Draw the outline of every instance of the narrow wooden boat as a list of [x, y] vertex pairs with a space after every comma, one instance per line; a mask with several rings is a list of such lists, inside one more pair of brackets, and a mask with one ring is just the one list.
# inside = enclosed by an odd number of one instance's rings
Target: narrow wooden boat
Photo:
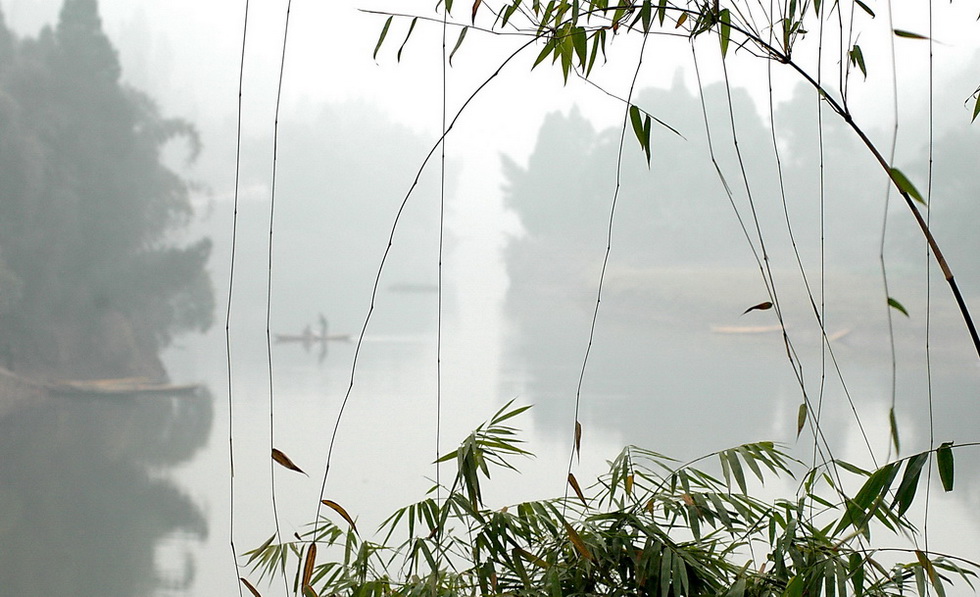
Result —
[[113, 379], [79, 380], [65, 380], [48, 384], [47, 390], [54, 395], [73, 395], [78, 396], [87, 395], [110, 396], [163, 395], [188, 394], [196, 393], [202, 386], [198, 384], [175, 384], [155, 382], [144, 378], [117, 378]]

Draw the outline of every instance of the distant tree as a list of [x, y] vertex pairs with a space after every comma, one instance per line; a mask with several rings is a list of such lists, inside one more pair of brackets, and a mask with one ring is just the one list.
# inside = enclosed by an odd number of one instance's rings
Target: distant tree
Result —
[[35, 39], [18, 40], [0, 23], [0, 174], [0, 281], [6, 280], [0, 307], [0, 335], [4, 337], [7, 366], [28, 370], [103, 375], [161, 372], [155, 353], [180, 331], [208, 328], [212, 319], [213, 295], [205, 266], [212, 244], [205, 238], [185, 247], [173, 246], [167, 235], [187, 223], [192, 213], [189, 183], [161, 162], [161, 151], [171, 140], [186, 139], [192, 161], [200, 149], [196, 131], [186, 120], [163, 118], [151, 98], [123, 84], [117, 53], [102, 30], [96, 0], [65, 0], [56, 28], [45, 27]]

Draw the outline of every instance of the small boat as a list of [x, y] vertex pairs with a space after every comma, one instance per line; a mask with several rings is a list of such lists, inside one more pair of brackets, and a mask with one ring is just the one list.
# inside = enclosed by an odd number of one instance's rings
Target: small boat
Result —
[[200, 390], [202, 384], [174, 384], [152, 381], [145, 378], [116, 378], [114, 379], [77, 380], [65, 380], [48, 384], [47, 389], [52, 395], [99, 396], [171, 395], [182, 394], [193, 394]]
[[780, 332], [784, 329], [779, 325], [770, 325], [768, 326], [712, 326], [711, 331], [715, 333], [732, 334], [758, 334]]
[[298, 342], [308, 346], [314, 343], [323, 343], [333, 341], [351, 341], [351, 334], [328, 334], [328, 324], [326, 318], [320, 313], [319, 318], [320, 333], [314, 333], [311, 326], [307, 325], [301, 334], [274, 334], [273, 337], [276, 343]]
[[299, 342], [308, 343], [334, 341], [350, 341], [353, 337], [349, 334], [330, 334], [326, 335], [318, 334], [277, 334], [273, 336], [276, 343]]

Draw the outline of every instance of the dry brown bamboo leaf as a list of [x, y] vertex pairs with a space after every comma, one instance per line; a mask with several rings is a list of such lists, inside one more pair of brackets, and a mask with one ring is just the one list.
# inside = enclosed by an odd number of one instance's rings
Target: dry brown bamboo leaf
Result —
[[582, 427], [579, 421], [575, 421], [575, 427], [574, 436], [575, 450], [578, 457], [580, 460], [580, 453], [582, 433]]
[[578, 497], [582, 502], [585, 507], [588, 508], [588, 505], [584, 495], [575, 477], [572, 473], [568, 473], [568, 482]]
[[315, 543], [311, 543], [308, 549], [303, 572], [302, 585], [305, 587], [309, 586], [315, 566], [316, 552], [317, 551]]
[[336, 512], [347, 521], [355, 532], [357, 532], [356, 525], [354, 521], [344, 508], [335, 502], [325, 499], [321, 502]]
[[479, 8], [482, 3], [482, 0], [475, 0], [475, 1], [472, 7], [472, 11], [471, 12], [472, 22], [475, 23], [475, 18], [477, 14]]
[[686, 493], [685, 492], [682, 496], [683, 501], [689, 506], [696, 506], [695, 502], [693, 498], [690, 494]]
[[741, 314], [744, 315], [754, 310], [767, 310], [773, 308], [773, 302], [766, 301], [750, 307]]
[[251, 593], [255, 597], [261, 597], [260, 593], [257, 590], [248, 580], [243, 577], [239, 577], [241, 582]]
[[565, 527], [569, 538], [579, 553], [588, 560], [592, 560], [593, 556], [586, 545], [578, 534], [568, 523], [563, 521]]
[[677, 20], [675, 25], [675, 29], [681, 27], [687, 19], [689, 14], [685, 12], [680, 15]]
[[278, 449], [272, 448], [272, 457], [277, 463], [286, 468], [303, 474], [308, 476], [305, 472], [292, 462], [291, 459]]

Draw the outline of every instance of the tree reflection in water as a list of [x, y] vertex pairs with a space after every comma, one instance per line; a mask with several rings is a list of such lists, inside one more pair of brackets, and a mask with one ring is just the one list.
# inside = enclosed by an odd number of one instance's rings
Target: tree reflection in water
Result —
[[212, 397], [206, 393], [199, 396], [118, 398], [59, 398], [0, 420], [0, 517], [0, 597], [51, 594], [107, 597], [148, 595], [164, 584], [188, 585], [194, 577], [194, 567], [188, 566], [182, 579], [163, 579], [155, 566], [156, 545], [165, 537], [180, 534], [202, 539], [208, 534], [207, 521], [198, 506], [165, 476], [165, 470], [192, 457], [206, 443], [213, 420]]

